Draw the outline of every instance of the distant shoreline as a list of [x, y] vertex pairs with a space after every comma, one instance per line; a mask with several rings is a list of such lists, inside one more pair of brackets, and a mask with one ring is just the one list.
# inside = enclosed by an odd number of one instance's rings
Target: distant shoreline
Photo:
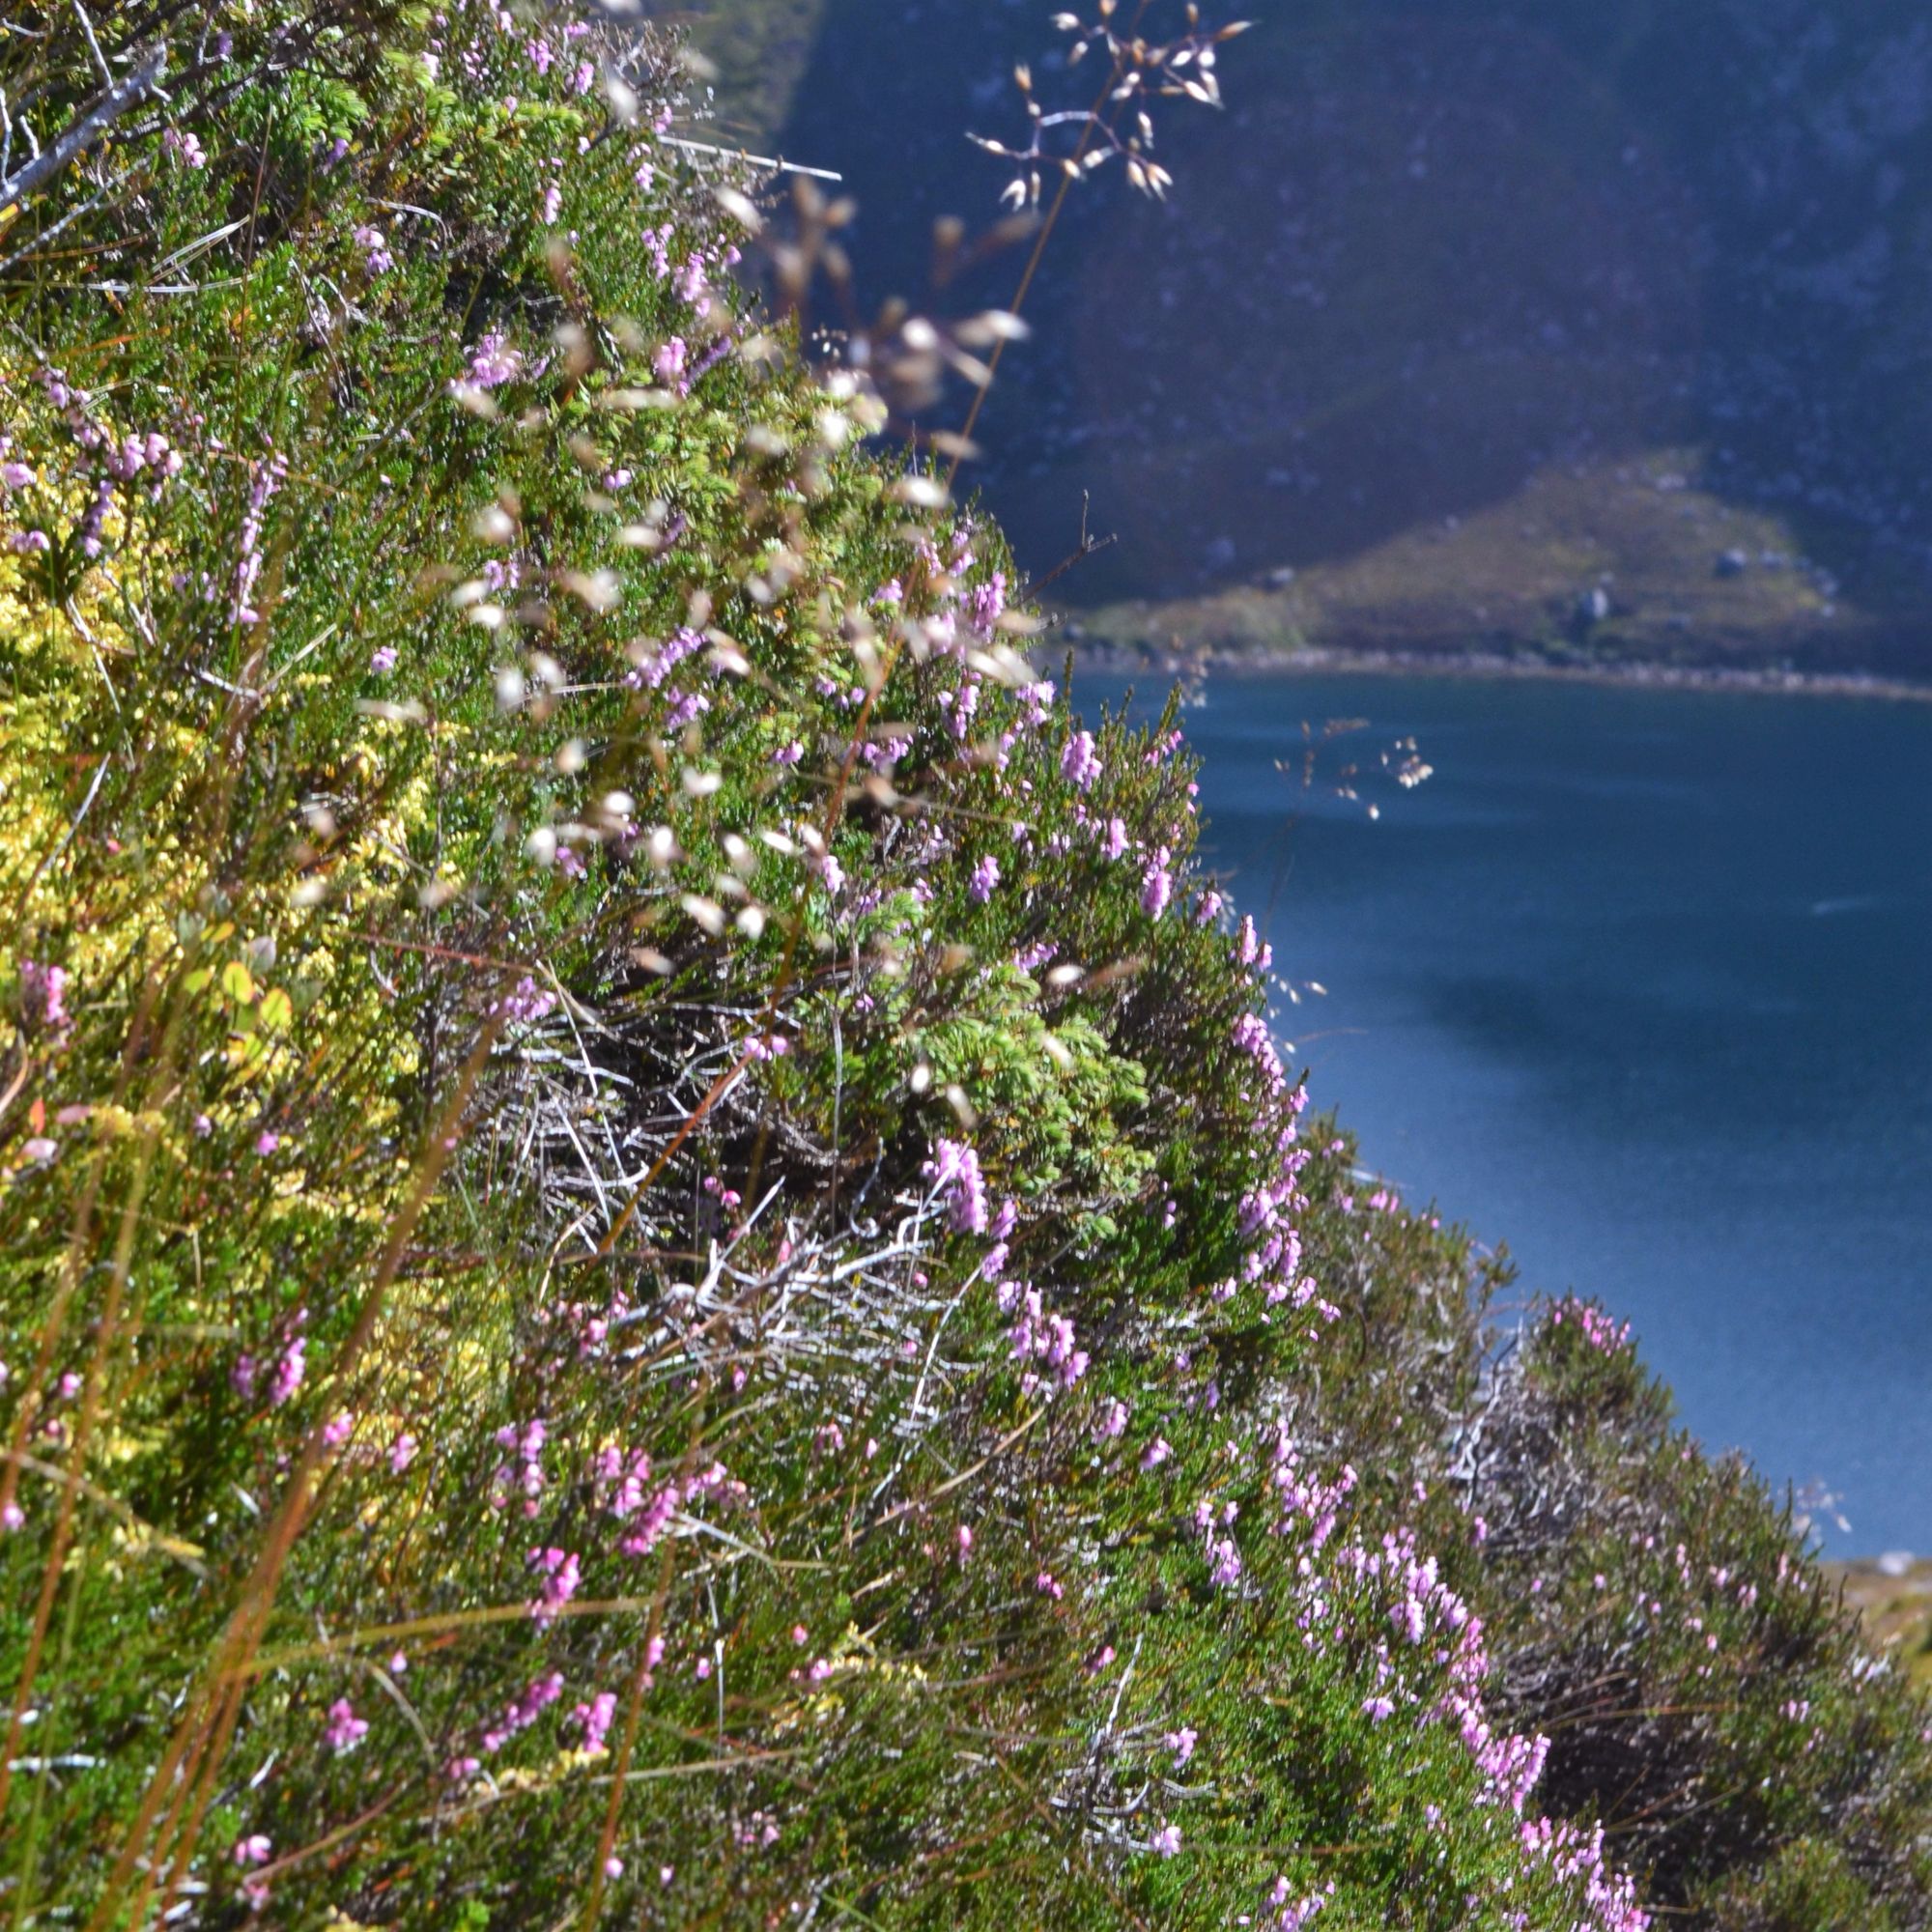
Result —
[[1307, 645], [1278, 652], [1210, 647], [1185, 655], [1082, 641], [1071, 644], [1076, 668], [1112, 674], [1151, 673], [1164, 677], [1199, 675], [1260, 677], [1344, 674], [1566, 682], [1633, 689], [1877, 699], [1894, 702], [1932, 703], [1932, 684], [1859, 672], [1810, 672], [1765, 668], [1670, 666], [1644, 662], [1564, 665], [1498, 653], [1369, 650]]

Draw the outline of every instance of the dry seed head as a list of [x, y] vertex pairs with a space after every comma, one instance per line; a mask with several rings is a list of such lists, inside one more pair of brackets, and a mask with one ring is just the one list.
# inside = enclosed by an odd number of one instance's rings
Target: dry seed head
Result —
[[889, 494], [896, 500], [921, 508], [935, 510], [945, 507], [951, 501], [950, 495], [938, 478], [924, 475], [909, 474], [898, 479]]
[[1030, 333], [1029, 326], [1015, 313], [1002, 309], [987, 309], [961, 323], [955, 330], [956, 338], [968, 347], [989, 346], [996, 341], [1016, 341], [1026, 339]]
[[564, 573], [560, 581], [564, 587], [595, 613], [604, 614], [615, 607], [621, 597], [621, 585], [615, 574], [606, 568], [587, 575], [574, 571]]
[[615, 71], [606, 68], [601, 74], [601, 85], [613, 120], [621, 127], [628, 127], [634, 124], [639, 114], [639, 100], [636, 92]]
[[750, 199], [740, 191], [726, 185], [719, 185], [713, 189], [714, 196], [720, 207], [749, 234], [755, 235], [763, 228], [762, 218]]
[[690, 919], [711, 937], [721, 936], [725, 926], [725, 913], [716, 902], [696, 895], [687, 894], [680, 898], [680, 907]]

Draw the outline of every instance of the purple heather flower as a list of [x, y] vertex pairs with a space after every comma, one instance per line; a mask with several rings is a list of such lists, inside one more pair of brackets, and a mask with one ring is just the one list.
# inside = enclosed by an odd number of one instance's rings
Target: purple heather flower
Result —
[[338, 1755], [354, 1749], [366, 1735], [369, 1727], [367, 1721], [357, 1717], [348, 1699], [342, 1697], [329, 1707], [327, 1726], [325, 1731], [325, 1740]]
[[1171, 898], [1174, 882], [1169, 867], [1169, 848], [1162, 846], [1156, 850], [1144, 871], [1141, 897], [1142, 909], [1152, 919], [1160, 918]]
[[1081, 730], [1069, 740], [1063, 753], [1061, 767], [1063, 777], [1077, 789], [1084, 792], [1089, 789], [1101, 773], [1102, 766], [1092, 732]]

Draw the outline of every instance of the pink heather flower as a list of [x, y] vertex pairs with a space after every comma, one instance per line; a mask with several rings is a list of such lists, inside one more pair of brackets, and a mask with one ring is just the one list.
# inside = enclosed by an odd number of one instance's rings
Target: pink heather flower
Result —
[[36, 472], [29, 465], [18, 461], [10, 461], [0, 465], [0, 485], [9, 491], [30, 488], [36, 482]]
[[559, 185], [554, 183], [546, 188], [540, 210], [540, 220], [547, 226], [554, 225], [560, 213], [562, 199], [562, 191]]
[[367, 1721], [357, 1717], [348, 1699], [343, 1698], [330, 1705], [328, 1712], [328, 1723], [325, 1732], [325, 1740], [338, 1755], [355, 1749], [366, 1735], [369, 1727]]
[[961, 1524], [956, 1529], [956, 1541], [960, 1556], [962, 1561], [971, 1554], [974, 1540], [972, 1530], [969, 1525]]
[[508, 1019], [523, 1024], [534, 1024], [548, 1015], [555, 1006], [554, 996], [538, 986], [530, 977], [525, 975], [501, 1003], [501, 1009]]
[[488, 390], [512, 381], [521, 373], [524, 358], [520, 351], [507, 346], [501, 334], [493, 330], [480, 338], [471, 353], [468, 373], [468, 383], [473, 389]]
[[572, 1714], [572, 1720], [582, 1732], [582, 1747], [586, 1754], [596, 1755], [607, 1750], [606, 1738], [615, 1715], [617, 1700], [614, 1692], [599, 1692], [590, 1702], [578, 1704]]
[[339, 1447], [350, 1439], [355, 1428], [355, 1416], [347, 1408], [339, 1411], [324, 1426], [323, 1438], [326, 1444], [332, 1448]]
[[1119, 859], [1126, 850], [1128, 842], [1127, 831], [1123, 819], [1117, 815], [1110, 818], [1106, 826], [1102, 848], [1104, 856], [1111, 861]]
[[674, 335], [658, 349], [653, 357], [653, 373], [663, 384], [671, 384], [682, 382], [688, 363], [688, 346], [683, 338]]
[[387, 247], [386, 238], [381, 229], [365, 223], [354, 230], [354, 238], [357, 245], [364, 251], [366, 271], [373, 278], [378, 277], [394, 268], [394, 260]]
[[1151, 1471], [1158, 1467], [1173, 1456], [1173, 1448], [1164, 1437], [1156, 1435], [1142, 1454], [1141, 1468]]
[[23, 1524], [25, 1520], [24, 1513], [17, 1501], [10, 1500], [0, 1512], [0, 1531], [11, 1533], [18, 1530]]
[[1181, 1835], [1178, 1827], [1168, 1822], [1155, 1832], [1151, 1840], [1151, 1847], [1154, 1853], [1163, 1858], [1172, 1858], [1179, 1852], [1181, 1844]]
[[[520, 1695], [506, 1705], [497, 1723], [484, 1733], [481, 1742], [485, 1750], [493, 1754], [512, 1737], [535, 1723], [544, 1711], [560, 1696], [564, 1680], [560, 1672], [552, 1672], [546, 1676], [532, 1681]], [[464, 1760], [473, 1772], [475, 1760]]]
[[19, 968], [22, 1016], [32, 1024], [50, 1033], [64, 1034], [71, 1028], [72, 1021], [64, 1005], [69, 979], [66, 968], [23, 959]]
[[301, 1386], [305, 1371], [305, 1338], [298, 1336], [291, 1341], [277, 1364], [270, 1386], [269, 1397], [271, 1406], [279, 1407], [292, 1399]]
[[235, 1844], [233, 1855], [235, 1863], [244, 1867], [257, 1866], [268, 1862], [272, 1853], [271, 1841], [266, 1834], [254, 1833], [241, 1839]]
[[377, 648], [371, 655], [370, 664], [371, 671], [380, 674], [385, 674], [392, 670], [397, 661], [398, 654], [394, 646], [384, 645]]
[[1366, 1700], [1361, 1707], [1362, 1711], [1370, 1717], [1372, 1722], [1379, 1724], [1392, 1715], [1395, 1707], [1390, 1699], [1382, 1695], [1377, 1695]]
[[1130, 1414], [1128, 1406], [1122, 1399], [1114, 1398], [1107, 1403], [1096, 1425], [1096, 1433], [1104, 1439], [1115, 1439], [1124, 1433]]
[[987, 854], [976, 866], [969, 884], [969, 896], [977, 903], [984, 903], [989, 899], [1000, 881], [1000, 869], [997, 859]]
[[1172, 896], [1173, 881], [1169, 868], [1170, 849], [1162, 845], [1155, 852], [1144, 871], [1141, 897], [1142, 909], [1152, 919], [1160, 918]]
[[1182, 1726], [1165, 1735], [1162, 1741], [1164, 1746], [1173, 1755], [1177, 1767], [1184, 1766], [1191, 1758], [1198, 1741], [1198, 1732], [1190, 1727]]
[[1040, 1594], [1049, 1596], [1056, 1602], [1061, 1601], [1065, 1594], [1064, 1585], [1060, 1582], [1046, 1570], [1041, 1570], [1036, 1579], [1036, 1589]]
[[795, 1646], [802, 1646], [809, 1641], [809, 1633], [806, 1627], [802, 1624], [794, 1626], [791, 1634], [791, 1640]]
[[280, 1144], [280, 1136], [271, 1130], [265, 1130], [257, 1136], [256, 1152], [263, 1157], [271, 1155], [278, 1151]]
[[577, 1592], [581, 1579], [580, 1557], [555, 1547], [532, 1548], [526, 1556], [526, 1566], [539, 1576], [542, 1592], [541, 1599], [530, 1606], [530, 1614], [540, 1623], [547, 1624], [554, 1619]]
[[922, 1171], [947, 1198], [949, 1222], [956, 1233], [984, 1234], [988, 1225], [988, 1211], [983, 1179], [976, 1151], [966, 1143], [941, 1139], [933, 1158], [924, 1163]]
[[163, 133], [163, 145], [182, 164], [191, 170], [199, 170], [206, 166], [207, 156], [193, 131], [169, 128]]
[[1063, 753], [1061, 767], [1063, 777], [1077, 789], [1084, 792], [1089, 789], [1101, 773], [1102, 766], [1092, 732], [1081, 730], [1069, 740]]
[[969, 621], [974, 629], [982, 634], [991, 633], [1006, 610], [1007, 594], [1007, 580], [1004, 572], [994, 571], [986, 583], [976, 588], [971, 594], [969, 606]]

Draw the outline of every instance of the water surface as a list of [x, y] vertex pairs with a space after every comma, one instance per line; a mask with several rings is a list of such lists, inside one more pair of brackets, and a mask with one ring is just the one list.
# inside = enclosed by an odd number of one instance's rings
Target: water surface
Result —
[[[1711, 1448], [1743, 1447], [1776, 1485], [1819, 1483], [1839, 1495], [1852, 1531], [1827, 1535], [1835, 1549], [1932, 1548], [1932, 706], [1503, 681], [1298, 676], [1218, 680], [1183, 722], [1200, 754], [1208, 853], [1271, 938], [1283, 976], [1327, 989], [1276, 1014], [1319, 1106], [1334, 1105], [1360, 1136], [1366, 1160], [1519, 1261], [1525, 1288], [1593, 1293], [1637, 1326], [1648, 1360], [1675, 1385], [1684, 1418]], [[1350, 717], [1374, 723], [1322, 754], [1326, 772], [1411, 733], [1436, 774], [1414, 793], [1382, 783], [1353, 803], [1298, 783], [1302, 724]], [[1120, 696], [1122, 682], [1083, 674], [1074, 694], [1084, 709]]]

